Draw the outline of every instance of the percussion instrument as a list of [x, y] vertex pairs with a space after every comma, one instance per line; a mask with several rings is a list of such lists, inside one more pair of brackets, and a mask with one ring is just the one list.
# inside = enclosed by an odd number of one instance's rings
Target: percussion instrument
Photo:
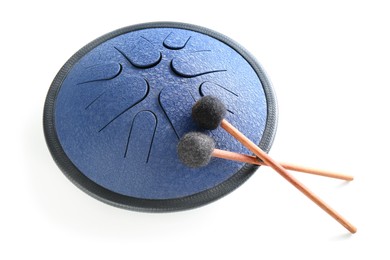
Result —
[[[253, 56], [236, 42], [217, 32], [195, 25], [171, 22], [159, 22], [129, 26], [104, 35], [84, 46], [67, 61], [55, 77], [48, 92], [44, 109], [44, 131], [47, 144], [52, 155], [59, 167], [72, 182], [88, 194], [110, 205], [138, 211], [157, 212], [177, 211], [201, 206], [216, 200], [234, 190], [248, 179], [260, 165], [270, 166], [277, 172], [343, 225], [353, 234], [357, 229], [348, 222], [289, 174], [286, 169], [298, 170], [304, 172], [352, 181], [353, 177], [324, 171], [278, 163], [268, 156], [276, 132], [277, 120], [277, 105], [272, 87], [263, 69]], [[247, 155], [251, 150], [257, 157]]]
[[[73, 55], [58, 72], [48, 92], [44, 110], [44, 131], [48, 146], [55, 161], [67, 177], [76, 185], [91, 196], [112, 205], [133, 210], [158, 212], [184, 210], [204, 205], [229, 193], [246, 181], [259, 166], [238, 162], [214, 159], [207, 167], [192, 169], [181, 163], [177, 154], [176, 147], [181, 137], [189, 131], [203, 131], [191, 120], [191, 109], [195, 101], [206, 95], [216, 96], [227, 104], [228, 118], [247, 136], [267, 152], [270, 148], [275, 135], [277, 120], [277, 107], [272, 87], [261, 66], [245, 49], [224, 35], [202, 27], [180, 23], [165, 22], [134, 25], [111, 32], [89, 43]], [[214, 138], [219, 148], [246, 154], [247, 149], [221, 129], [206, 133]]]

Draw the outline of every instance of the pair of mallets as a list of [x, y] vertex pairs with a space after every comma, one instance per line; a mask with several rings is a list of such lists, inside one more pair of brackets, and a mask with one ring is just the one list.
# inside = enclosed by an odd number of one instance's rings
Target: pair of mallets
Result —
[[204, 129], [213, 130], [220, 126], [246, 147], [258, 157], [246, 155], [215, 149], [215, 143], [213, 139], [205, 134], [192, 132], [185, 135], [180, 141], [178, 145], [178, 154], [181, 161], [185, 164], [191, 167], [199, 167], [207, 165], [211, 157], [216, 157], [261, 165], [266, 165], [272, 168], [310, 199], [352, 233], [356, 232], [357, 228], [350, 223], [338, 213], [287, 172], [287, 169], [341, 179], [351, 181], [353, 177], [335, 173], [328, 172], [320, 170], [286, 164], [281, 164], [275, 161], [244, 135], [224, 118], [226, 114], [226, 107], [218, 98], [211, 96], [205, 96], [196, 102], [192, 109], [192, 115], [193, 119], [198, 125]]

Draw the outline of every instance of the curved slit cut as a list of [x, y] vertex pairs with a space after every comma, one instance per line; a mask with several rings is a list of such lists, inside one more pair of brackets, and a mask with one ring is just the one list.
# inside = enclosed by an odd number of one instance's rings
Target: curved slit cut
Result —
[[142, 65], [136, 64], [133, 62], [129, 60], [128, 60], [131, 64], [132, 65], [137, 68], [146, 69], [151, 68], [155, 66], [160, 63], [160, 62], [162, 59], [162, 54], [163, 53], [159, 52], [159, 56], [158, 60], [153, 63], [145, 65]]
[[94, 103], [104, 95], [106, 91], [103, 91], [102, 93], [91, 102], [85, 107], [85, 111], [86, 110]]
[[228, 70], [216, 70], [204, 72], [196, 74], [190, 75], [185, 74], [178, 71], [174, 68], [173, 63], [173, 59], [170, 63], [170, 66], [171, 68], [176, 74], [185, 78], [193, 78], [204, 75], [214, 73], [221, 72], [225, 72]]
[[87, 84], [88, 83], [97, 82], [111, 80], [115, 79], [118, 75], [119, 76], [122, 71], [123, 67], [122, 64], [119, 63], [119, 65], [120, 67], [118, 72], [113, 76], [109, 78], [103, 79], [91, 80], [83, 82], [77, 83], [77, 85]]
[[176, 130], [172, 122], [166, 112], [161, 103], [161, 92], [159, 93], [158, 102], [163, 112], [172, 128], [174, 132], [178, 139], [180, 139], [179, 135]]
[[101, 132], [103, 130], [118, 118], [126, 112], [141, 102], [148, 96], [150, 89], [149, 82], [145, 79], [144, 79], [147, 85], [147, 91], [143, 98], [138, 101], [129, 107], [124, 110], [116, 116], [100, 129], [98, 132]]
[[128, 58], [121, 50], [114, 46], [114, 49], [116, 49], [129, 63], [132, 64], [130, 60]]
[[133, 131], [134, 123], [139, 114], [143, 112], [148, 112], [152, 114], [155, 119], [155, 125], [154, 127], [152, 136], [149, 147], [148, 152], [145, 163], [148, 163], [149, 161], [150, 156], [156, 132], [158, 121], [157, 117], [154, 112], [153, 112], [149, 110], [141, 110], [143, 111], [139, 111], [134, 117], [132, 121], [132, 122], [127, 140], [127, 141], [124, 154], [124, 158], [128, 157], [127, 156], [128, 151], [131, 137]]
[[131, 134], [133, 129], [134, 122], [137, 115], [133, 118], [133, 119], [129, 133], [127, 141], [125, 150], [124, 157], [125, 159], [127, 156], [128, 146], [129, 146]]
[[153, 133], [149, 149], [146, 161], [147, 164], [149, 161], [150, 156], [152, 148], [155, 135], [158, 123], [158, 121], [157, 117], [154, 112], [147, 110], [148, 111], [152, 113], [155, 118], [156, 122]]
[[163, 46], [167, 48], [167, 49], [176, 50], [184, 49], [191, 38], [193, 36], [189, 36], [187, 40], [186, 41], [183, 46], [175, 47], [169, 46], [166, 42], [166, 41], [170, 35], [172, 35], [173, 32], [170, 32], [165, 38], [163, 41]]
[[199, 92], [202, 97], [204, 96], [203, 89], [202, 91], [203, 84], [208, 83], [214, 84], [215, 85], [221, 88], [234, 95], [238, 97], [239, 97], [239, 95], [223, 86], [212, 82], [210, 81], [206, 81], [202, 83], [199, 88]]

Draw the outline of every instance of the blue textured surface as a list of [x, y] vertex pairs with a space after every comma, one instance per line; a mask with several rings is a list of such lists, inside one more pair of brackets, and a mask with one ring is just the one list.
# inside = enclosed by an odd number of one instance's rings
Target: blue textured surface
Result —
[[[55, 106], [55, 124], [60, 143], [68, 157], [81, 172], [94, 182], [116, 193], [143, 199], [170, 199], [191, 195], [211, 188], [225, 181], [240, 169], [243, 164], [214, 158], [205, 168], [191, 169], [180, 163], [176, 151], [176, 147], [180, 137], [189, 131], [199, 130], [191, 120], [191, 108], [194, 102], [203, 95], [215, 95], [225, 102], [229, 111], [227, 119], [254, 142], [258, 144], [264, 131], [267, 114], [266, 101], [260, 80], [248, 62], [232, 48], [222, 42], [204, 34], [188, 30], [172, 28], [152, 28], [127, 33], [102, 43], [79, 60], [73, 67], [64, 81], [58, 94]], [[217, 148], [249, 154], [248, 150], [221, 129], [206, 133], [215, 137]]]

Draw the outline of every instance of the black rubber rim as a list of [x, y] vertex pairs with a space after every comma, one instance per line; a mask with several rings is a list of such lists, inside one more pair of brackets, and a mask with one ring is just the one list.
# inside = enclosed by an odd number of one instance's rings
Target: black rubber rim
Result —
[[202, 206], [218, 199], [226, 195], [238, 187], [251, 177], [258, 167], [250, 164], [246, 164], [230, 178], [224, 182], [210, 189], [188, 196], [180, 198], [156, 200], [157, 199], [143, 199], [126, 196], [113, 192], [95, 183], [85, 176], [69, 159], [62, 148], [56, 132], [55, 121], [55, 104], [58, 93], [64, 80], [75, 63], [76, 63], [88, 52], [104, 42], [119, 35], [133, 31], [150, 28], [159, 28], [164, 27], [185, 29], [190, 30], [208, 35], [223, 42], [231, 47], [239, 53], [243, 58], [247, 60], [257, 74], [263, 86], [267, 103], [267, 117], [265, 129], [259, 145], [264, 151], [268, 152], [271, 148], [276, 131], [277, 125], [277, 105], [276, 98], [271, 85], [263, 69], [252, 55], [249, 54], [245, 49], [235, 42], [227, 37], [219, 33], [206, 28], [190, 24], [171, 22], [154, 22], [135, 25], [122, 28], [109, 33], [98, 38], [86, 45], [73, 55], [63, 66], [57, 74], [52, 83], [49, 89], [44, 106], [43, 125], [46, 142], [54, 160], [62, 171], [75, 185], [88, 194], [108, 204], [118, 207], [133, 210], [147, 212], [164, 212], [184, 210]]

